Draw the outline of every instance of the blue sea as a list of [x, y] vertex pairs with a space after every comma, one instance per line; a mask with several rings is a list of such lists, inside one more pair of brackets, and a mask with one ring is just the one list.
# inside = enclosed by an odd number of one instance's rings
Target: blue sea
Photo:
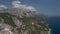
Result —
[[51, 34], [60, 34], [60, 17], [54, 16], [53, 17], [49, 17], [47, 21], [48, 21], [49, 26], [51, 29]]

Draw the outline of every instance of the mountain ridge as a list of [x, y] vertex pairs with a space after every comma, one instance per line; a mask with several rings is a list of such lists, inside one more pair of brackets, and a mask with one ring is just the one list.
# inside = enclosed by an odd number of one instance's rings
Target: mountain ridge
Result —
[[[52, 29], [50, 29], [45, 21], [45, 16], [43, 15], [39, 15], [35, 13], [33, 12], [35, 11], [23, 10], [18, 9], [14, 8], [16, 9], [13, 9], [9, 10], [11, 9], [7, 10], [6, 11], [5, 13], [2, 9], [3, 12], [1, 13], [0, 11], [0, 23], [1, 29], [0, 33], [3, 34], [5, 34], [1, 32], [4, 32], [7, 34], [9, 33], [12, 34], [50, 34], [50, 30]], [[1, 24], [5, 24], [5, 26], [3, 25]], [[15, 11], [15, 15], [14, 13]], [[2, 31], [2, 29], [3, 29], [3, 30]]]

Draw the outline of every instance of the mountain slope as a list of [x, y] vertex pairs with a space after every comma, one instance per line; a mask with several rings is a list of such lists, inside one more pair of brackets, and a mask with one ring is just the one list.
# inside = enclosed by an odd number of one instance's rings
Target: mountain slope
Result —
[[[11, 11], [11, 10], [6, 10], [6, 12], [2, 12], [2, 13], [0, 13], [0, 32], [1, 34], [5, 34], [3, 32], [5, 32], [6, 34], [9, 34], [10, 33], [10, 34], [50, 34], [50, 28], [48, 26], [47, 23], [46, 24], [45, 17], [43, 15], [36, 15], [36, 14], [33, 14], [33, 12], [27, 10], [20, 10], [15, 8], [14, 10], [12, 9], [13, 12], [7, 12], [7, 11]], [[14, 14], [15, 12], [14, 11], [16, 11], [17, 12], [17, 10], [19, 11], [19, 14], [18, 13]], [[22, 13], [20, 11], [22, 11]], [[18, 14], [17, 16], [16, 14]]]

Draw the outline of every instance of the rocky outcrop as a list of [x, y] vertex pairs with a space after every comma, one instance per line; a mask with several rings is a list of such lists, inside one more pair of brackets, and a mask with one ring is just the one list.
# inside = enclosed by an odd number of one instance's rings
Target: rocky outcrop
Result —
[[[33, 12], [26, 10], [22, 10], [18, 9], [14, 8], [16, 9], [5, 10], [6, 12], [1, 12], [0, 15], [0, 34], [49, 34], [50, 33], [50, 29], [46, 22], [45, 18], [46, 17], [42, 15], [38, 15]], [[10, 12], [11, 10], [13, 12]], [[16, 12], [19, 11], [19, 13]], [[8, 10], [9, 12], [7, 12]]]

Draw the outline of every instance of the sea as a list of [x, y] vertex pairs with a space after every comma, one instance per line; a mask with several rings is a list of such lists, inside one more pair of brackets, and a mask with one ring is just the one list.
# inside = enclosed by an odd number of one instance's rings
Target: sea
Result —
[[49, 26], [51, 29], [51, 34], [60, 34], [60, 16], [51, 16], [53, 17], [48, 17], [47, 21], [49, 25]]

